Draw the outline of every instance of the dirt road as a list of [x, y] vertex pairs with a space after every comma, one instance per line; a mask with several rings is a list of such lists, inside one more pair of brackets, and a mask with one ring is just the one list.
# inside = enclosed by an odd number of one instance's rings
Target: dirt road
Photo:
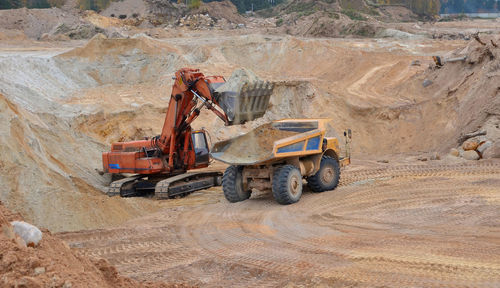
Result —
[[343, 172], [341, 186], [336, 190], [320, 194], [306, 193], [298, 204], [287, 206], [278, 206], [269, 194], [252, 195], [250, 200], [232, 205], [223, 200], [219, 190], [209, 191], [221, 199], [219, 203], [190, 208], [171, 209], [134, 220], [121, 228], [58, 234], [81, 254], [106, 258], [123, 274], [141, 280], [158, 280], [196, 285], [225, 287], [308, 286], [463, 287], [499, 287], [500, 280], [500, 162], [482, 162], [478, 164], [433, 164], [394, 166], [377, 165], [368, 169], [356, 169], [355, 165]]

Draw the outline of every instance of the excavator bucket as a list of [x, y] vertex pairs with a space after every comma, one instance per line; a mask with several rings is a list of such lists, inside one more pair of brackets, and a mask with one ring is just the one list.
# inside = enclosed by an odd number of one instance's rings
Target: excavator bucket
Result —
[[220, 106], [225, 112], [229, 119], [231, 125], [241, 124], [263, 116], [268, 108], [270, 97], [274, 88], [274, 84], [269, 82], [259, 81], [252, 83], [247, 83], [243, 85], [240, 91], [225, 91], [220, 93], [218, 101]]

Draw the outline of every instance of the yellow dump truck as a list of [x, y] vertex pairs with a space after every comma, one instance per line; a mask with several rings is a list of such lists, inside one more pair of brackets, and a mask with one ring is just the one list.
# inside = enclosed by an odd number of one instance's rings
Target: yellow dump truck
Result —
[[338, 138], [325, 137], [327, 123], [330, 119], [284, 119], [263, 125], [244, 135], [228, 140], [216, 143], [212, 149], [211, 155], [215, 159], [230, 165], [224, 173], [222, 180], [223, 191], [227, 200], [231, 202], [239, 202], [249, 198], [253, 188], [262, 191], [271, 190], [276, 201], [281, 204], [291, 204], [297, 202], [301, 198], [304, 178], [312, 192], [321, 192], [335, 189], [339, 182], [341, 167], [350, 164], [350, 151], [351, 133], [350, 128], [344, 132], [345, 140], [345, 150], [341, 152]]

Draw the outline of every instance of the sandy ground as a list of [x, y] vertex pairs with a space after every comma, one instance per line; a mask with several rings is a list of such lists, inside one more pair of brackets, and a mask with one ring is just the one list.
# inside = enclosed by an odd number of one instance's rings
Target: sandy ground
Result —
[[500, 195], [498, 189], [500, 181], [500, 165], [499, 161], [442, 165], [439, 161], [427, 164], [378, 164], [371, 162], [355, 163], [342, 173], [341, 186], [335, 190], [318, 194], [306, 192], [298, 205], [279, 206], [269, 193], [254, 193], [249, 200], [231, 205], [222, 199], [220, 188], [205, 192], [219, 199], [219, 203], [200, 207], [171, 209], [134, 220], [119, 228], [63, 234], [57, 235], [83, 255], [105, 258], [123, 274], [139, 280], [173, 280], [208, 287], [346, 287], [471, 287], [494, 287], [500, 285], [499, 240]]

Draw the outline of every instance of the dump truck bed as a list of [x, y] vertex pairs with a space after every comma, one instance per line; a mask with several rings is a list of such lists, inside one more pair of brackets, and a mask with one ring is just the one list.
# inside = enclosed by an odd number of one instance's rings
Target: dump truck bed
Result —
[[212, 149], [211, 155], [215, 159], [231, 165], [255, 165], [269, 163], [285, 157], [313, 154], [321, 152], [321, 145], [325, 130], [323, 126], [324, 119], [308, 119], [300, 120], [295, 119], [276, 121], [260, 126], [248, 133], [232, 139], [216, 143]]

